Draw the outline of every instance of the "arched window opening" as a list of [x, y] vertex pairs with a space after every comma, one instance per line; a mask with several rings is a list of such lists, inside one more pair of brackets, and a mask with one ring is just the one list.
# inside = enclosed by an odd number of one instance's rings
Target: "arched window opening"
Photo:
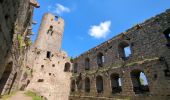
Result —
[[82, 78], [82, 74], [80, 73], [76, 80], [77, 87], [78, 91], [81, 91], [82, 89], [83, 83]]
[[103, 62], [104, 64], [105, 60], [103, 53], [98, 53], [97, 57], [97, 61], [98, 67], [103, 67]]
[[85, 60], [85, 70], [89, 70], [90, 68], [90, 60], [91, 59], [87, 58]]
[[15, 73], [13, 78], [12, 81], [12, 82], [9, 89], [8, 94], [10, 94], [12, 90], [12, 89], [14, 86], [15, 81], [17, 77], [17, 73]]
[[165, 37], [167, 40], [167, 46], [170, 47], [170, 28], [169, 28], [163, 32], [165, 36]]
[[65, 62], [64, 72], [70, 72], [70, 66], [71, 66], [69, 62], [67, 62], [66, 64]]
[[89, 93], [90, 91], [90, 79], [89, 78], [85, 78], [85, 92]]
[[97, 91], [98, 93], [102, 93], [104, 91], [103, 86], [103, 80], [102, 76], [97, 76], [96, 79], [96, 85]]
[[131, 77], [133, 85], [133, 89], [136, 95], [137, 94], [149, 92], [148, 82], [146, 77], [144, 73], [142, 71], [138, 70], [133, 70], [131, 73]]
[[77, 73], [78, 65], [77, 63], [74, 63], [73, 72], [76, 73]]
[[124, 60], [126, 60], [130, 57], [132, 53], [131, 52], [131, 48], [129, 44], [125, 42], [123, 42], [119, 44], [118, 48], [119, 52], [119, 56]]
[[111, 74], [110, 76], [111, 82], [112, 92], [113, 94], [118, 93], [120, 93], [122, 91], [121, 84], [121, 77], [120, 79], [119, 74]]
[[72, 80], [71, 85], [71, 92], [75, 92], [76, 90], [76, 85], [75, 80]]
[[8, 63], [3, 74], [1, 79], [0, 80], [0, 96], [2, 92], [7, 81], [9, 77], [11, 72], [12, 72], [12, 68], [13, 64], [11, 61], [10, 63]]

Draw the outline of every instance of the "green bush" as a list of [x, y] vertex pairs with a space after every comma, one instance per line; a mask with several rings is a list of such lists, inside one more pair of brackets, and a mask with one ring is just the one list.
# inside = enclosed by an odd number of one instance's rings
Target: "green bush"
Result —
[[32, 97], [33, 100], [44, 100], [34, 92], [30, 91], [28, 91], [24, 94], [30, 97]]

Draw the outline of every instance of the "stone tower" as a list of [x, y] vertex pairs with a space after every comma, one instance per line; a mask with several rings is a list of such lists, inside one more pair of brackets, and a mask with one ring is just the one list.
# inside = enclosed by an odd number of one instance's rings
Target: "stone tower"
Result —
[[37, 47], [39, 49], [52, 52], [60, 51], [61, 47], [62, 38], [64, 29], [64, 20], [61, 18], [57, 16], [55, 16], [49, 13], [48, 13], [44, 15], [42, 21], [38, 34], [38, 36], [35, 43], [35, 47]]
[[43, 16], [42, 22], [39, 31], [37, 39], [35, 43], [31, 48], [28, 54], [26, 55], [30, 55], [28, 57], [27, 66], [28, 66], [33, 69], [32, 74], [31, 72], [32, 76], [30, 79], [30, 83], [27, 88], [28, 90], [32, 90], [38, 93], [43, 97], [48, 98], [48, 100], [68, 100], [70, 88], [70, 79], [71, 75], [70, 70], [72, 66], [70, 59], [67, 55], [67, 53], [61, 50], [61, 45], [62, 37], [64, 29], [64, 21], [63, 19], [48, 13]]

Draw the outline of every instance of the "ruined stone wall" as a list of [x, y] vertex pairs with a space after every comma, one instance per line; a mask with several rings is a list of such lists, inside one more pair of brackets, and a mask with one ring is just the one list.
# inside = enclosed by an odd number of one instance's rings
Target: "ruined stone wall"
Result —
[[19, 88], [18, 87], [19, 82], [22, 75], [22, 66], [24, 58], [25, 52], [29, 46], [27, 40], [30, 40], [27, 38], [26, 37], [30, 35], [31, 31], [31, 29], [29, 32], [28, 27], [30, 27], [32, 25], [32, 21], [33, 9], [34, 8], [31, 4], [29, 0], [0, 0], [0, 19], [1, 17], [0, 26], [0, 46], [1, 44], [0, 50], [1, 54], [0, 55], [1, 60], [0, 61], [0, 93], [1, 95], [8, 94], [13, 91], [14, 91]]
[[[169, 10], [152, 18], [148, 20], [141, 24], [139, 24], [128, 30], [113, 38], [82, 54], [74, 59], [73, 74], [72, 78], [71, 87], [70, 100], [106, 100], [119, 98], [124, 99], [144, 100], [142, 99], [151, 100], [167, 100], [167, 98], [170, 98], [170, 87], [169, 83], [170, 75], [170, 19], [170, 10]], [[137, 88], [138, 82], [139, 81], [134, 79], [138, 77], [138, 72], [142, 72], [147, 76], [148, 86], [146, 93], [146, 86], [143, 86], [138, 87]], [[120, 78], [121, 83], [121, 87], [115, 87], [116, 91], [112, 90], [115, 88], [111, 84], [111, 75], [117, 75], [113, 80]], [[98, 79], [99, 75], [102, 79], [103, 85], [103, 91], [99, 93], [97, 90]], [[130, 45], [131, 55], [129, 56], [126, 58], [124, 48]], [[88, 78], [89, 80], [90, 87], [91, 88], [87, 89], [88, 86], [85, 83]], [[141, 92], [142, 88], [145, 88], [144, 91]], [[89, 66], [89, 69], [84, 67]], [[87, 61], [90, 64], [86, 64]]]
[[[71, 61], [70, 63], [70, 58], [68, 57], [66, 52], [60, 50], [61, 48], [61, 44], [62, 36], [64, 28], [64, 22], [62, 18], [58, 18], [56, 19], [54, 15], [48, 13], [44, 15], [39, 31], [37, 39], [35, 43], [31, 48], [29, 52], [28, 51], [27, 66], [32, 69], [33, 69], [32, 74], [32, 78], [30, 78], [30, 82], [28, 85], [27, 90], [31, 90], [36, 92], [43, 97], [48, 99], [49, 100], [68, 100], [69, 95], [70, 91], [70, 80], [71, 74], [70, 70], [72, 66]], [[53, 27], [51, 29], [50, 25], [51, 26]]]
[[[46, 58], [46, 51], [40, 51], [40, 54], [37, 55], [35, 59], [34, 57], [35, 62], [33, 65], [33, 76], [31, 80], [30, 79], [30, 83], [28, 86], [27, 90], [32, 90], [38, 93], [42, 96], [48, 99], [49, 100], [68, 100], [69, 93], [70, 89], [70, 79], [71, 75], [70, 70], [71, 66], [70, 60], [67, 56], [67, 55], [60, 53], [62, 52], [54, 53], [53, 52], [53, 57], [49, 58]], [[70, 67], [69, 69], [65, 71], [65, 64], [68, 63], [70, 64], [69, 67]]]

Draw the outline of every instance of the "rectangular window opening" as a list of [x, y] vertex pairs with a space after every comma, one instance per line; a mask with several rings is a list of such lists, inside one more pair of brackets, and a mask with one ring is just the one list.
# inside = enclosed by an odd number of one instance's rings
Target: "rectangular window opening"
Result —
[[47, 58], [50, 58], [51, 56], [51, 52], [49, 51], [47, 51]]

